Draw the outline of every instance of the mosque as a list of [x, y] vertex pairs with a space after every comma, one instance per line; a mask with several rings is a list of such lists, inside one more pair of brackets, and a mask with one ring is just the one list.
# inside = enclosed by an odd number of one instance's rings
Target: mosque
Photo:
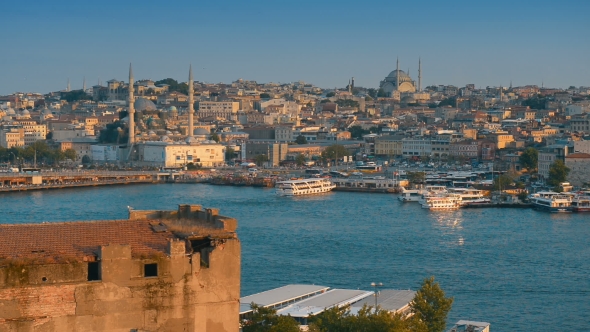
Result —
[[398, 99], [400, 99], [401, 94], [407, 94], [419, 92], [421, 91], [421, 60], [419, 60], [419, 67], [418, 86], [416, 83], [409, 75], [409, 74], [399, 69], [399, 60], [398, 58], [396, 70], [392, 71], [384, 80], [380, 82], [380, 89], [382, 89], [386, 96]]

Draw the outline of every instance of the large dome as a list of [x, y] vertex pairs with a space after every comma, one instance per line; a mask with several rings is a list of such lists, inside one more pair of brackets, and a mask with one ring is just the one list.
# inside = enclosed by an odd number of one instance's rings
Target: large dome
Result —
[[153, 111], [157, 110], [157, 108], [155, 104], [151, 101], [147, 99], [143, 98], [138, 98], [134, 103], [135, 112], [136, 111]]
[[193, 130], [193, 135], [206, 136], [208, 137], [210, 134], [210, 133], [207, 129], [201, 128], [197, 128]]
[[399, 75], [399, 78], [400, 82], [408, 81], [412, 81], [412, 80], [404, 71], [400, 70], [395, 70], [391, 72], [390, 73], [387, 77], [388, 79], [392, 79], [395, 81], [397, 76]]

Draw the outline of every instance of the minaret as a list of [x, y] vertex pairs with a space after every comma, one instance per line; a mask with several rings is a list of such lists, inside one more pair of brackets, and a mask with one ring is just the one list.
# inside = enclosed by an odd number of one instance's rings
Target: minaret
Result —
[[194, 112], [194, 87], [192, 69], [192, 65], [190, 65], [189, 69], [188, 98], [188, 104], [189, 102], [188, 109], [188, 131], [189, 131], [188, 135], [189, 137], [193, 137], [194, 133], [194, 118], [193, 120]]
[[397, 58], [396, 73], [396, 90], [399, 90], [399, 58]]
[[419, 62], [418, 75], [418, 91], [420, 92], [422, 91], [421, 84], [422, 75], [421, 66], [421, 58], [419, 58]]
[[133, 146], [135, 139], [135, 135], [134, 131], [135, 127], [134, 120], [134, 116], [135, 112], [134, 107], [134, 80], [132, 66], [130, 63], [129, 72], [129, 81], [128, 96], [128, 100], [129, 106], [128, 104], [129, 127], [129, 147]]
[[86, 90], [86, 86], [85, 75], [83, 78], [83, 92], [87, 91]]
[[352, 84], [351, 82], [352, 86], [352, 90], [351, 88], [352, 92], [354, 92], [354, 77], [352, 77]]
[[70, 90], [70, 82], [69, 77], [67, 81], [67, 86], [66, 91], [69, 92]]

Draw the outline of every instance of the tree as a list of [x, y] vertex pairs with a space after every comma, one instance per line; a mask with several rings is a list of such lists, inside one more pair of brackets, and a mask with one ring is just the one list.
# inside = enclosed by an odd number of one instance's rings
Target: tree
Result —
[[258, 166], [262, 166], [263, 163], [269, 160], [267, 156], [268, 155], [263, 154], [259, 154], [254, 157], [255, 162]]
[[562, 160], [556, 159], [551, 165], [549, 169], [549, 176], [547, 182], [551, 186], [558, 187], [560, 183], [565, 182], [570, 171], [570, 169], [566, 166]]
[[530, 147], [529, 146], [519, 157], [519, 161], [521, 165], [529, 170], [536, 170], [538, 166], [538, 150], [534, 148]]
[[272, 96], [268, 93], [261, 93], [260, 96], [261, 99], [270, 99], [271, 97]]
[[418, 184], [419, 183], [424, 183], [425, 179], [425, 172], [407, 172], [407, 177], [409, 182], [412, 183]]
[[91, 159], [88, 155], [84, 155], [82, 158], [82, 162], [83, 164], [87, 164], [91, 163]]
[[377, 90], [373, 88], [369, 88], [367, 91], [368, 95], [373, 99], [376, 99], [377, 97], [377, 92], [378, 92]]
[[184, 94], [188, 94], [188, 84], [186, 83], [179, 83], [175, 80], [171, 78], [167, 78], [167, 79], [160, 80], [155, 82], [154, 84], [156, 85], [167, 84], [168, 86], [168, 91], [174, 91], [179, 92]]
[[423, 280], [421, 287], [416, 294], [410, 305], [412, 311], [416, 317], [427, 325], [429, 332], [445, 332], [447, 315], [451, 309], [453, 301], [453, 297], [446, 297], [444, 292], [440, 287], [433, 276], [432, 276]]
[[330, 332], [334, 331], [341, 332], [355, 332], [359, 331], [368, 332], [379, 332], [383, 331], [396, 332], [427, 332], [426, 325], [416, 318], [411, 317], [407, 318], [399, 314], [392, 314], [388, 311], [383, 309], [365, 305], [359, 310], [357, 314], [351, 314], [349, 306], [341, 307], [334, 307], [326, 310], [319, 314], [310, 318], [309, 332]]
[[88, 100], [92, 99], [85, 91], [81, 90], [75, 90], [67, 92], [63, 92], [61, 96], [61, 99], [68, 101], [66, 102], [71, 102], [81, 100]]
[[307, 144], [307, 140], [304, 136], [300, 134], [296, 139], [295, 142], [300, 145], [305, 144]]
[[354, 138], [362, 139], [363, 136], [370, 133], [370, 131], [364, 129], [360, 126], [356, 125], [349, 128], [348, 131], [351, 133], [351, 137]]
[[338, 144], [334, 144], [326, 148], [321, 154], [321, 156], [323, 160], [333, 160], [337, 161], [337, 160], [342, 157], [350, 155], [349, 154], [348, 150], [342, 145]]
[[231, 159], [235, 158], [235, 150], [232, 148], [228, 148], [230, 147], [226, 148], [225, 157], [226, 160], [233, 160]]
[[501, 175], [494, 179], [493, 184], [493, 190], [500, 190], [505, 189], [509, 186], [514, 182], [512, 178], [510, 176], [506, 175]]
[[76, 160], [77, 155], [75, 150], [73, 149], [66, 149], [64, 152], [65, 158], [69, 159], [73, 161]]
[[378, 90], [377, 97], [387, 97], [387, 95], [383, 89], [381, 88]]
[[253, 303], [251, 303], [251, 309], [253, 310], [249, 318], [241, 321], [241, 327], [243, 332], [299, 332], [300, 330], [298, 322], [290, 316], [277, 315], [275, 309], [261, 307]]
[[327, 98], [333, 97], [335, 96], [335, 92], [328, 92], [326, 95]]
[[450, 98], [443, 99], [438, 105], [438, 107], [447, 106], [451, 106], [456, 107], [457, 99], [456, 97], [448, 97]]
[[306, 157], [302, 154], [301, 153], [297, 155], [295, 159], [297, 165], [300, 166], [304, 165], [306, 161]]
[[211, 133], [210, 139], [218, 143], [219, 143], [220, 139], [219, 135], [217, 133], [213, 133], [212, 135]]

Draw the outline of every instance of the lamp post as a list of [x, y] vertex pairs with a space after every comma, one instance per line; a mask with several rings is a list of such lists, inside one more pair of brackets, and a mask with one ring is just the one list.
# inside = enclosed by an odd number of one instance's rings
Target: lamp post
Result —
[[378, 287], [382, 287], [383, 285], [383, 284], [379, 282], [379, 283], [372, 282], [371, 285], [375, 290], [374, 289], [375, 305], [375, 310], [377, 310], [377, 299], [379, 295]]

